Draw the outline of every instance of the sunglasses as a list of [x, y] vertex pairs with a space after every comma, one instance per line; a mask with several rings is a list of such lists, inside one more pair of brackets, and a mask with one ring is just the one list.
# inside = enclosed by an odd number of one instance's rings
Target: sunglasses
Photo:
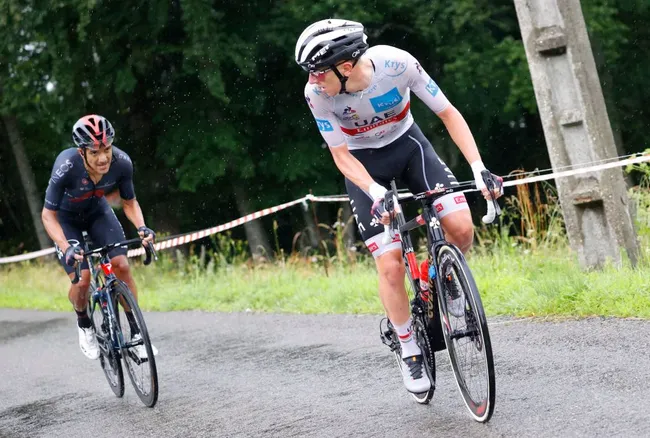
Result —
[[[318, 70], [305, 70], [311, 75], [317, 77], [319, 77], [327, 73], [332, 70], [332, 66], [327, 68]], [[334, 65], [337, 67], [349, 61], [344, 61]]]

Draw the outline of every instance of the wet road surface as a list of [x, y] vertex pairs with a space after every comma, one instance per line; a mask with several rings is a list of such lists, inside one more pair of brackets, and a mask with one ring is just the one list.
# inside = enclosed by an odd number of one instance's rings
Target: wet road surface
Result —
[[489, 320], [495, 357], [497, 392], [495, 413], [487, 426], [473, 422], [462, 403], [445, 352], [438, 353], [437, 391], [429, 407], [416, 404], [403, 388], [393, 357], [378, 339], [379, 316], [232, 314], [196, 312], [145, 313], [151, 336], [160, 353], [157, 358], [160, 386], [159, 402], [153, 410], [142, 406], [125, 374], [125, 398], [117, 399], [109, 388], [98, 361], [87, 360], [78, 349], [74, 314], [0, 309], [0, 437], [113, 437], [117, 436], [166, 437], [222, 436], [227, 437], [336, 437], [439, 436], [443, 434], [471, 437], [650, 436], [650, 413], [644, 403], [650, 398], [650, 321], [591, 318], [584, 320], [555, 321], [494, 319]]

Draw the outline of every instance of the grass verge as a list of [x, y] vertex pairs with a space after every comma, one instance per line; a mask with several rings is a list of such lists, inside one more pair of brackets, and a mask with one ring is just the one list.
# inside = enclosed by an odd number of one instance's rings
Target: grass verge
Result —
[[[361, 259], [351, 265], [331, 264], [327, 273], [321, 266], [302, 259], [289, 263], [254, 266], [243, 264], [201, 269], [175, 266], [171, 259], [148, 268], [138, 265], [133, 267], [143, 309], [150, 311], [188, 310], [195, 309], [210, 311], [250, 311], [304, 313], [347, 313], [379, 314], [383, 311], [377, 295], [377, 279], [374, 264], [371, 260]], [[605, 316], [650, 318], [650, 266], [645, 262], [636, 268], [607, 266], [601, 271], [585, 272], [580, 269], [575, 256], [566, 248], [548, 249], [532, 252], [502, 247], [470, 254], [469, 262], [480, 289], [486, 311], [490, 315], [539, 316], [559, 315], [566, 316]], [[0, 307], [71, 311], [67, 296], [69, 282], [59, 266], [53, 263], [28, 262], [0, 268]]]

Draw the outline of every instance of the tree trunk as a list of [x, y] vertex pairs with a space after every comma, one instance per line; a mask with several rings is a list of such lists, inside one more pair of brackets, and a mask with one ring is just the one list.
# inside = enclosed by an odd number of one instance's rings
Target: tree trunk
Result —
[[319, 237], [311, 207], [311, 205], [307, 204], [306, 207], [300, 206], [303, 216], [305, 223], [305, 230], [307, 234], [307, 239], [311, 247], [312, 251], [318, 251], [320, 238]]
[[345, 242], [346, 249], [353, 247], [356, 239], [356, 223], [353, 218], [351, 221], [352, 213], [351, 207], [349, 202], [344, 202], [342, 207], [343, 209], [343, 222], [345, 229], [344, 244]]
[[[257, 219], [244, 224], [245, 231], [250, 249], [254, 259], [258, 259], [261, 257], [272, 258], [273, 253], [267, 236], [262, 226], [261, 220]], [[238, 210], [241, 216], [252, 213], [246, 190], [241, 185], [233, 185], [233, 191]]]
[[25, 190], [25, 194], [35, 230], [41, 248], [44, 249], [51, 246], [51, 242], [45, 231], [44, 227], [41, 220], [42, 200], [37, 188], [33, 172], [25, 151], [24, 146], [18, 128], [16, 118], [12, 116], [2, 116], [16, 161], [22, 184]]

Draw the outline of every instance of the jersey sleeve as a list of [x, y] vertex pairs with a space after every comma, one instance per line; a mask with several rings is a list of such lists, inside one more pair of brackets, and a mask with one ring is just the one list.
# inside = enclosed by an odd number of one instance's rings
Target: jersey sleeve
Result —
[[73, 165], [70, 160], [65, 157], [62, 152], [55, 161], [45, 194], [44, 207], [50, 210], [56, 211], [59, 210], [61, 202], [65, 194], [68, 170], [72, 168]]
[[119, 188], [120, 197], [125, 200], [131, 200], [135, 198], [135, 193], [133, 181], [133, 165], [131, 160], [129, 156], [124, 152], [120, 152], [117, 158], [119, 162], [122, 172], [121, 178], [118, 186]]
[[334, 147], [343, 145], [346, 141], [337, 118], [332, 109], [333, 100], [326, 97], [312, 85], [308, 83], [305, 88], [305, 99], [315, 119], [316, 124], [323, 138], [329, 147]]
[[435, 82], [422, 67], [416, 58], [408, 53], [407, 71], [409, 88], [435, 113], [439, 113], [448, 107], [450, 103], [442, 91]]

